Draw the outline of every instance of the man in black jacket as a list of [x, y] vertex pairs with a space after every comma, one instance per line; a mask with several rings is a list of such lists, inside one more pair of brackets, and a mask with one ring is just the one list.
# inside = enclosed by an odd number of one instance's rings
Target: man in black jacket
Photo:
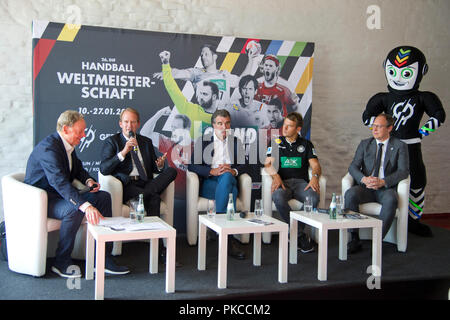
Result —
[[[103, 175], [112, 175], [120, 180], [123, 186], [123, 202], [125, 203], [129, 200], [136, 197], [140, 194], [144, 194], [144, 205], [148, 215], [159, 216], [160, 212], [160, 195], [176, 177], [177, 173], [176, 169], [169, 167], [163, 170], [166, 154], [158, 158], [156, 156], [151, 139], [136, 133], [140, 125], [139, 113], [135, 110], [131, 108], [127, 108], [121, 113], [119, 122], [122, 132], [114, 135], [110, 137], [106, 140], [102, 150], [102, 158], [100, 170]], [[155, 178], [153, 178], [153, 173], [160, 174]]]

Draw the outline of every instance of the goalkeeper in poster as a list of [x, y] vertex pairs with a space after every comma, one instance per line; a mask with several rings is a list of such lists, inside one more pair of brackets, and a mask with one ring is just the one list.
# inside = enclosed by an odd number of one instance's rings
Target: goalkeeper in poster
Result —
[[[411, 178], [410, 191], [408, 231], [424, 237], [431, 237], [432, 233], [429, 227], [420, 222], [425, 202], [426, 172], [425, 166], [422, 158], [421, 141], [436, 130], [445, 120], [446, 115], [441, 102], [437, 96], [431, 92], [418, 90], [421, 80], [428, 70], [425, 56], [419, 49], [409, 46], [401, 46], [390, 51], [383, 64], [389, 92], [378, 93], [369, 100], [362, 117], [365, 125], [370, 126], [377, 115], [383, 112], [392, 115], [395, 121], [392, 135], [399, 138], [408, 145], [410, 174]], [[427, 121], [421, 128], [420, 123], [425, 112], [429, 117]]]

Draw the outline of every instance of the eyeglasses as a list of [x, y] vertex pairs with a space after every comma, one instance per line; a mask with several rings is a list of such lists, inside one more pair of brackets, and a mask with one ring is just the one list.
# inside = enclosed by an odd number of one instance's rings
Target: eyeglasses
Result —
[[387, 127], [387, 125], [380, 125], [375, 124], [371, 125], [372, 130], [374, 128], [375, 128], [379, 129], [385, 127]]

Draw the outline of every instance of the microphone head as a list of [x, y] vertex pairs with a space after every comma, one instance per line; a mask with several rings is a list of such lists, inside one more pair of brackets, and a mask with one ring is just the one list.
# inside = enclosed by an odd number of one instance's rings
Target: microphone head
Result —
[[129, 137], [131, 138], [135, 137], [135, 135], [133, 131], [129, 131]]

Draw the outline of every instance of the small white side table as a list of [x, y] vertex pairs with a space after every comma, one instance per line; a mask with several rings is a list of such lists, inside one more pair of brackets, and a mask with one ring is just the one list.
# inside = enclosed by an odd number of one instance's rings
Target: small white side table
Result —
[[164, 225], [165, 229], [157, 230], [127, 231], [114, 231], [106, 227], [92, 225], [88, 223], [86, 250], [86, 280], [92, 280], [94, 276], [94, 238], [96, 241], [96, 266], [95, 289], [95, 300], [104, 300], [104, 281], [105, 277], [104, 273], [105, 265], [105, 243], [113, 241], [139, 240], [146, 239], [150, 239], [150, 254], [149, 273], [154, 274], [158, 272], [158, 242], [160, 238], [167, 238], [166, 267], [166, 293], [173, 293], [175, 290], [175, 266], [176, 244], [176, 230], [158, 217], [145, 217], [145, 222], [158, 222]]
[[339, 229], [339, 260], [347, 260], [347, 250], [348, 234], [347, 229], [360, 228], [372, 228], [372, 267], [372, 274], [375, 276], [381, 276], [382, 250], [382, 221], [368, 216], [367, 219], [352, 219], [346, 218], [334, 219], [330, 219], [328, 214], [316, 213], [307, 213], [303, 211], [290, 211], [290, 255], [289, 260], [291, 264], [297, 264], [297, 247], [298, 225], [299, 221], [319, 229], [318, 258], [318, 279], [321, 281], [327, 281], [327, 260], [328, 238], [328, 230]]
[[288, 243], [288, 226], [286, 223], [265, 215], [262, 216], [261, 220], [273, 223], [265, 226], [251, 223], [246, 220], [255, 218], [254, 214], [249, 214], [249, 217], [244, 219], [237, 217], [232, 221], [227, 220], [226, 214], [217, 214], [211, 218], [204, 215], [199, 215], [199, 233], [198, 256], [198, 270], [205, 270], [206, 244], [206, 233], [207, 227], [215, 231], [219, 234], [219, 250], [218, 273], [218, 288], [222, 289], [227, 287], [227, 272], [228, 240], [228, 235], [254, 233], [253, 258], [253, 266], [261, 266], [261, 234], [264, 232], [279, 232], [279, 256], [278, 281], [281, 283], [286, 283], [288, 270], [287, 265]]

